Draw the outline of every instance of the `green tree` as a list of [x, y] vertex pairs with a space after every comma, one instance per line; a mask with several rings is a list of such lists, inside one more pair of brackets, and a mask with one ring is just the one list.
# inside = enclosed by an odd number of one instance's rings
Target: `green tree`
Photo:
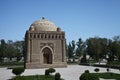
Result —
[[99, 50], [100, 52], [99, 47], [100, 45], [98, 43], [98, 38], [89, 38], [89, 40], [88, 38], [86, 42], [87, 44], [87, 53], [96, 60], [98, 61], [99, 57], [99, 52], [100, 54]]
[[[17, 58], [18, 57], [18, 61], [21, 57], [25, 55], [24, 53], [25, 53], [25, 41], [23, 40], [22, 41], [16, 41], [16, 42], [14, 42], [14, 45], [17, 50], [19, 50], [20, 55], [18, 54]], [[21, 56], [20, 55], [21, 55]]]
[[22, 55], [24, 55], [25, 51], [25, 43], [22, 39], [22, 41], [18, 41], [14, 42], [14, 44], [15, 48], [19, 50]]
[[109, 61], [113, 61], [115, 57], [115, 55], [118, 59], [119, 61], [120, 59], [120, 36], [115, 36], [114, 35], [113, 40], [112, 39], [109, 45]]
[[114, 43], [115, 47], [114, 45], [115, 53], [115, 54], [119, 61], [120, 61], [120, 36], [115, 36], [113, 37]]
[[116, 43], [112, 41], [111, 41], [108, 46], [109, 50], [108, 54], [109, 58], [108, 61], [113, 61], [115, 56], [116, 50], [115, 46], [116, 48]]
[[94, 37], [96, 38], [90, 38], [86, 40], [87, 48], [87, 53], [96, 60], [99, 61], [99, 59], [105, 57], [105, 56], [108, 52], [108, 46], [109, 42], [108, 39], [104, 38]]
[[6, 51], [7, 49], [6, 54], [7, 54], [6, 57], [11, 58], [9, 59], [14, 58], [16, 57], [18, 61], [19, 59], [20, 61], [21, 55], [20, 50], [16, 47], [15, 42], [11, 41], [13, 40], [8, 40], [7, 45]]
[[79, 57], [85, 53], [86, 47], [85, 43], [83, 42], [81, 38], [79, 38], [77, 44], [76, 42], [77, 47], [76, 52], [76, 56], [80, 56]]
[[74, 60], [75, 48], [76, 44], [75, 46], [75, 41], [73, 39], [71, 43], [69, 43], [69, 45], [67, 47], [67, 52], [69, 60], [71, 58], [73, 58], [73, 62]]
[[70, 42], [67, 46], [67, 55], [69, 59], [72, 58], [72, 54], [73, 56], [72, 52], [71, 45]]
[[100, 58], [106, 58], [106, 56], [108, 52], [108, 48], [109, 42], [110, 40], [106, 38], [99, 38], [100, 44], [100, 56], [99, 54]]
[[2, 61], [2, 57], [3, 59], [6, 55], [6, 53], [7, 49], [6, 51], [7, 45], [4, 39], [1, 40], [0, 49], [0, 63]]
[[23, 52], [23, 48], [24, 44], [23, 46], [24, 42], [23, 44], [24, 41], [19, 41], [13, 42], [12, 40], [8, 40], [6, 44], [5, 40], [2, 39], [0, 43], [1, 43], [0, 46], [0, 61], [2, 61], [2, 58], [6, 57], [12, 59], [10, 58], [15, 58], [16, 56], [17, 60], [20, 60], [22, 55], [20, 54]]

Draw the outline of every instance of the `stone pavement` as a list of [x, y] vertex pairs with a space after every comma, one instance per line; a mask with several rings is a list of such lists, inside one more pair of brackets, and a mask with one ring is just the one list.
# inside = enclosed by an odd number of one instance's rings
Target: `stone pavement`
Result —
[[[58, 71], [60, 73], [62, 78], [66, 80], [79, 80], [79, 76], [86, 70], [89, 70], [90, 72], [94, 72], [94, 69], [97, 67], [88, 66], [74, 65], [68, 65], [68, 67], [66, 68], [55, 68], [57, 73]], [[12, 78], [14, 76], [16, 75], [12, 74], [12, 70], [10, 69], [4, 68], [0, 68], [0, 80], [6, 80]], [[43, 75], [45, 73], [45, 69], [47, 68], [42, 68], [44, 69], [26, 69], [24, 73], [21, 75]], [[110, 69], [111, 71], [112, 72], [120, 74], [120, 71], [116, 69]], [[100, 70], [100, 72], [106, 72], [106, 68], [102, 68], [98, 67]], [[105, 79], [100, 79], [103, 80]]]

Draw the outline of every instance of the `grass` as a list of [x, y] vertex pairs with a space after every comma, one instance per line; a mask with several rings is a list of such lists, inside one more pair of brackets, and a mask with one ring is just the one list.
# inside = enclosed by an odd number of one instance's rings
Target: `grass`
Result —
[[109, 79], [113, 79], [120, 80], [120, 74], [112, 73], [90, 73], [92, 74], [99, 77], [100, 78]]
[[[13, 78], [12, 80], [55, 80], [55, 77], [50, 75], [44, 76], [46, 75], [36, 75], [34, 76], [18, 76]], [[63, 80], [62, 78], [61, 80]]]
[[[31, 76], [17, 76], [10, 80], [55, 80], [55, 77], [51, 75], [46, 75], [48, 76], [42, 75], [35, 75]], [[109, 79], [113, 79], [120, 80], [120, 74], [112, 73], [89, 73], [91, 74], [99, 77], [100, 78]], [[63, 80], [62, 78], [61, 80]]]

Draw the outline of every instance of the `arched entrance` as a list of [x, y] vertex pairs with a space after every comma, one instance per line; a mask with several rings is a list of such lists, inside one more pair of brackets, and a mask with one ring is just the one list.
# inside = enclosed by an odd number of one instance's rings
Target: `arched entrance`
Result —
[[42, 52], [43, 52], [43, 60], [44, 64], [52, 64], [52, 51], [47, 47], [45, 47]]

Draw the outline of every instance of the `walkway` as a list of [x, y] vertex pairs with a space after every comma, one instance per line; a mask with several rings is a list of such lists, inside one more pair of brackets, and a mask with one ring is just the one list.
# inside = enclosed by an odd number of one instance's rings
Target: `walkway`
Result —
[[[62, 78], [64, 78], [66, 80], [79, 80], [79, 76], [86, 70], [89, 70], [90, 72], [94, 72], [94, 69], [97, 67], [87, 66], [73, 65], [68, 65], [68, 67], [66, 68], [55, 68], [57, 73], [58, 71], [60, 73]], [[9, 70], [5, 68], [0, 68], [0, 80], [5, 80], [9, 79], [14, 76], [16, 75], [12, 74], [12, 70], [9, 69]], [[46, 68], [42, 69], [26, 69], [24, 73], [21, 75], [42, 75], [46, 72], [45, 71]], [[116, 69], [111, 69], [111, 72], [118, 73], [120, 74], [120, 71]], [[100, 72], [106, 72], [106, 68], [99, 68], [100, 70]]]

